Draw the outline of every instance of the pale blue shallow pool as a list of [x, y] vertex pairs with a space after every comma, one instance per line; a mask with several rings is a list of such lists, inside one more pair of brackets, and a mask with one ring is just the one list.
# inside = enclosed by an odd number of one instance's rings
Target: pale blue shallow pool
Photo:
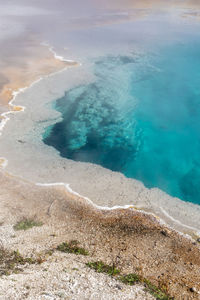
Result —
[[45, 135], [44, 142], [58, 149], [61, 155], [74, 160], [96, 163], [112, 170], [119, 171], [129, 177], [140, 180], [148, 187], [158, 187], [171, 195], [176, 196], [184, 200], [200, 204], [200, 71], [200, 38], [193, 36], [177, 40], [172, 43], [161, 44], [145, 53], [131, 52], [125, 55], [103, 56], [96, 59], [94, 63], [94, 70], [97, 80], [93, 83], [67, 91], [64, 97], [56, 100], [56, 109], [62, 113], [63, 121], [54, 125]]

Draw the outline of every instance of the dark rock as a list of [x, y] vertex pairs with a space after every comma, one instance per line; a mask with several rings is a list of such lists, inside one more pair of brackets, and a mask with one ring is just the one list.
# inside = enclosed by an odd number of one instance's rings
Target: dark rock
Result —
[[167, 236], [168, 236], [167, 232], [164, 230], [162, 230], [161, 233], [162, 235]]
[[190, 292], [194, 292], [192, 293], [196, 292], [196, 290], [193, 286], [191, 289], [190, 287]]
[[117, 284], [115, 287], [120, 290], [122, 290], [122, 287], [121, 286]]

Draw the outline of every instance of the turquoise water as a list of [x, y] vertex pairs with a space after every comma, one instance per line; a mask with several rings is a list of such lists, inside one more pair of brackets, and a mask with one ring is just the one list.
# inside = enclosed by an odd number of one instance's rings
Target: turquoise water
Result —
[[184, 43], [178, 42], [160, 47], [155, 51], [144, 54], [132, 53], [125, 55], [101, 57], [94, 62], [94, 72], [96, 76], [96, 81], [85, 86], [80, 86], [65, 93], [64, 97], [56, 101], [56, 109], [62, 113], [63, 120], [52, 127], [44, 137], [44, 143], [53, 146], [59, 151], [61, 156], [75, 160], [96, 163], [115, 171], [120, 171], [128, 177], [140, 180], [148, 187], [158, 187], [171, 195], [176, 196], [184, 200], [200, 204], [200, 66], [200, 41], [192, 39]]

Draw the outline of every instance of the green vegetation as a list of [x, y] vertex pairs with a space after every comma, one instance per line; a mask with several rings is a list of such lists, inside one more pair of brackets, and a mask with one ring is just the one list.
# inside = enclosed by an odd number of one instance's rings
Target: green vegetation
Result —
[[145, 290], [149, 292], [151, 294], [158, 300], [173, 300], [174, 298], [167, 295], [167, 292], [163, 289], [165, 288], [161, 289], [154, 285], [148, 280], [147, 279], [143, 279], [143, 281], [142, 281], [146, 287]]
[[127, 285], [133, 285], [137, 283], [143, 284], [145, 286], [145, 290], [149, 292], [151, 294], [158, 300], [173, 300], [174, 298], [169, 296], [166, 291], [163, 290], [165, 289], [161, 289], [154, 285], [148, 280], [137, 274], [132, 274], [134, 273], [123, 275], [119, 275], [121, 271], [115, 268], [114, 264], [112, 266], [104, 264], [102, 261], [98, 261], [94, 262], [89, 262], [85, 264], [90, 268], [95, 270], [96, 272], [105, 273], [111, 276], [115, 276], [116, 279], [123, 283]]
[[120, 276], [119, 280], [123, 283], [129, 285], [134, 285], [136, 283], [141, 282], [141, 279], [139, 275], [135, 274], [132, 274], [131, 272], [131, 274]]
[[18, 250], [16, 251], [9, 252], [9, 251], [2, 248], [0, 250], [0, 276], [5, 275], [9, 275], [12, 273], [18, 273], [22, 271], [22, 266], [26, 264], [33, 264], [38, 263], [38, 261], [30, 257], [25, 257], [27, 258], [22, 257]]
[[65, 242], [59, 245], [58, 245], [56, 249], [62, 252], [67, 253], [72, 253], [78, 255], [85, 255], [85, 256], [89, 255], [88, 251], [83, 248], [79, 247], [78, 246], [79, 242], [75, 240], [71, 241], [69, 243]]
[[22, 220], [16, 223], [13, 228], [15, 228], [13, 229], [17, 231], [22, 230], [27, 230], [33, 227], [43, 226], [42, 225], [44, 224], [41, 222], [37, 221], [33, 219], [22, 219]]
[[120, 273], [121, 272], [117, 269], [116, 269], [114, 265], [110, 266], [105, 264], [101, 261], [96, 261], [98, 262], [90, 262], [86, 264], [89, 267], [93, 269], [97, 272], [101, 273], [105, 273], [111, 276], [114, 276]]

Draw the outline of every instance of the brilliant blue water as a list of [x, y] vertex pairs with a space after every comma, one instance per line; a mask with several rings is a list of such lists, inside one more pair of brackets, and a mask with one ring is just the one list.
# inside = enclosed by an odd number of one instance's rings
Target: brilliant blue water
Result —
[[158, 49], [154, 52], [143, 55], [133, 53], [125, 56], [109, 56], [100, 58], [95, 62], [94, 71], [97, 79], [94, 83], [76, 88], [66, 92], [65, 96], [56, 102], [56, 109], [62, 113], [63, 121], [54, 125], [49, 133], [44, 139], [45, 143], [54, 147], [59, 150], [62, 156], [75, 160], [96, 163], [112, 170], [119, 171], [130, 177], [140, 180], [148, 187], [158, 187], [170, 194], [185, 200], [200, 204], [200, 66], [200, 43], [194, 39], [184, 43], [174, 43]]

